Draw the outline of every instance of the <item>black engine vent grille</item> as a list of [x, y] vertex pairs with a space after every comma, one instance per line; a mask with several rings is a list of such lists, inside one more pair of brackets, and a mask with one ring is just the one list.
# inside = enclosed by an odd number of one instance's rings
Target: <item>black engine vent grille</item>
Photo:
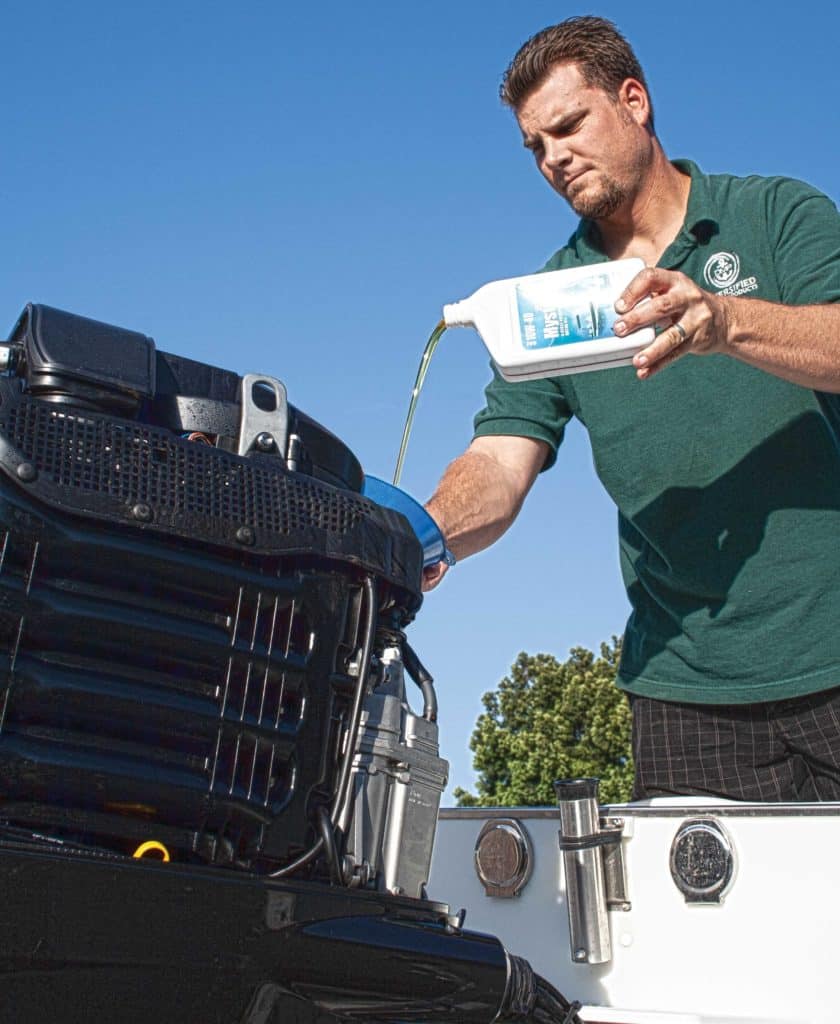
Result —
[[15, 447], [56, 485], [112, 497], [122, 502], [144, 503], [153, 508], [163, 508], [176, 515], [200, 515], [215, 519], [228, 519], [283, 535], [311, 528], [344, 534], [358, 524], [365, 508], [360, 499], [351, 494], [254, 464], [252, 460], [234, 459], [220, 451], [176, 438], [168, 431], [117, 419], [94, 417], [45, 402], [24, 400], [8, 414], [9, 437]]
[[353, 492], [329, 485], [304, 474], [287, 471], [280, 457], [260, 456], [245, 457], [177, 436], [166, 428], [55, 403], [21, 393], [16, 382], [0, 377], [0, 470], [34, 498], [59, 511], [152, 532], [160, 536], [271, 556], [297, 555], [320, 557], [370, 572], [402, 589], [402, 601], [411, 615], [419, 607], [423, 549], [404, 517]]
[[357, 647], [359, 586], [346, 574], [315, 566], [259, 558], [250, 569], [239, 561], [109, 527], [86, 528], [38, 510], [19, 489], [0, 481], [0, 819], [76, 838], [118, 837], [127, 851], [142, 838], [156, 839], [207, 860], [281, 863], [296, 855], [311, 839], [309, 820], [313, 795], [326, 800], [332, 790], [339, 725], [354, 686], [344, 667]]

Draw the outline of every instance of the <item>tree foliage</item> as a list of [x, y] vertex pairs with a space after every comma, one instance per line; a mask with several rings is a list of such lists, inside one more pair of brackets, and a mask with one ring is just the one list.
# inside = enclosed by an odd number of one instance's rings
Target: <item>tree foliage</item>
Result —
[[625, 695], [615, 685], [621, 641], [613, 636], [611, 644], [602, 644], [599, 658], [583, 647], [574, 648], [563, 664], [550, 654], [519, 654], [510, 672], [495, 690], [483, 695], [484, 712], [479, 716], [470, 744], [479, 778], [476, 795], [457, 788], [454, 793], [459, 805], [518, 806], [553, 805], [556, 801], [552, 783], [557, 779], [595, 776], [601, 779], [600, 796], [601, 802], [620, 802], [630, 799], [633, 773], [630, 742], [630, 711]]

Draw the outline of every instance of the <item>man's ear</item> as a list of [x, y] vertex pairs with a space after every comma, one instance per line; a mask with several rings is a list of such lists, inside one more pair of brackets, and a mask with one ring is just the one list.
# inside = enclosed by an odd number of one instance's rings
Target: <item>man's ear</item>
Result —
[[626, 78], [618, 89], [618, 102], [640, 126], [648, 127], [651, 119], [651, 105], [647, 91], [643, 84], [634, 78]]

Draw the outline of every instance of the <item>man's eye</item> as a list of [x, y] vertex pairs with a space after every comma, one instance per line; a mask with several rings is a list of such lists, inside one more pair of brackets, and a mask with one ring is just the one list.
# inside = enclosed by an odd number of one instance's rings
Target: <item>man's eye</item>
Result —
[[581, 125], [584, 117], [580, 117], [573, 121], [563, 123], [555, 128], [552, 133], [556, 138], [562, 138], [574, 133]]

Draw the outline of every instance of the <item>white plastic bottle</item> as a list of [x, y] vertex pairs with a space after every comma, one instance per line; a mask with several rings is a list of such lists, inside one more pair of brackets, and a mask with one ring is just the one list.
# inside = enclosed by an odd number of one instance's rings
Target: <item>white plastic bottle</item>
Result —
[[651, 326], [619, 339], [611, 331], [618, 316], [613, 305], [627, 285], [645, 266], [641, 259], [631, 258], [610, 262], [490, 282], [463, 301], [444, 306], [443, 315], [447, 327], [472, 326], [478, 331], [499, 371], [506, 380], [515, 381], [583, 372], [630, 364], [634, 355], [654, 339], [654, 331]]

